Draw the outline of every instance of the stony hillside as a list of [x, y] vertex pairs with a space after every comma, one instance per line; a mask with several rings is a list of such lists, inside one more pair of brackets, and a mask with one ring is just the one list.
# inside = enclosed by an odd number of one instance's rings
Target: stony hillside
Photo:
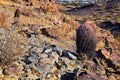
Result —
[[[0, 80], [94, 80], [92, 79], [99, 80], [118, 80], [120, 79], [119, 74], [120, 76], [120, 42], [114, 38], [110, 31], [105, 29], [101, 28], [100, 23], [98, 18], [97, 20], [98, 13], [96, 12], [95, 11], [96, 15], [92, 15], [92, 17], [89, 17], [91, 14], [87, 16], [81, 15], [78, 16], [65, 14], [64, 12], [60, 12], [62, 9], [65, 10], [65, 8], [59, 4], [54, 1], [56, 0], [0, 0]], [[95, 33], [94, 33], [96, 38], [97, 44], [96, 48], [95, 49], [95, 58], [89, 60], [88, 58], [89, 56], [82, 55], [82, 57], [77, 53], [76, 52], [76, 31], [80, 25], [86, 18], [90, 19], [86, 24], [88, 24], [91, 26], [96, 26]], [[83, 38], [83, 42], [87, 42], [85, 38], [85, 41]], [[112, 15], [109, 19], [114, 18]], [[119, 15], [119, 12], [117, 12], [116, 15]], [[91, 19], [89, 18], [94, 18], [96, 19]], [[116, 21], [119, 23], [117, 20]]]

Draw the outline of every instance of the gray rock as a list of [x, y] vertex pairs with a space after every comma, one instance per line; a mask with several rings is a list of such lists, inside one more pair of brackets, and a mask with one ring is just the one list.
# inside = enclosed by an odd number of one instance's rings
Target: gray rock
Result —
[[76, 60], [77, 59], [77, 55], [74, 53], [67, 50], [63, 50], [62, 53], [63, 58], [64, 57], [68, 57], [68, 58]]
[[33, 65], [37, 64], [40, 58], [40, 57], [39, 53], [31, 53], [28, 58], [28, 59], [31, 63]]
[[45, 49], [44, 48], [43, 53], [49, 53], [53, 51], [54, 50], [50, 48], [49, 49]]
[[48, 58], [48, 55], [43, 53], [42, 55], [41, 53], [41, 58]]
[[57, 46], [53, 45], [51, 45], [49, 46], [45, 48], [44, 47], [43, 53], [49, 53], [53, 51], [57, 52], [61, 57], [62, 53], [62, 49]]
[[58, 61], [58, 57], [59, 57], [57, 53], [52, 52], [49, 56], [48, 58], [41, 58], [39, 62], [36, 66], [37, 69], [39, 73], [44, 74], [45, 74], [45, 75], [51, 71], [56, 61], [57, 63]]
[[33, 35], [32, 34], [30, 38], [27, 39], [29, 39], [29, 43], [30, 45], [39, 47], [40, 45], [39, 40]]
[[0, 26], [0, 49], [3, 48], [6, 42], [6, 39], [5, 32], [4, 28]]

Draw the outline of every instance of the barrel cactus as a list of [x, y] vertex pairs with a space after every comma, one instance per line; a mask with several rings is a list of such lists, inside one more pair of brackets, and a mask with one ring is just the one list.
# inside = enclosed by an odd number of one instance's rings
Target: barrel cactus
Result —
[[85, 23], [82, 24], [76, 31], [76, 41], [77, 49], [77, 53], [81, 54], [85, 54], [90, 58], [95, 56], [96, 41], [96, 40], [94, 28], [94, 26], [92, 26], [92, 25], [85, 22]]

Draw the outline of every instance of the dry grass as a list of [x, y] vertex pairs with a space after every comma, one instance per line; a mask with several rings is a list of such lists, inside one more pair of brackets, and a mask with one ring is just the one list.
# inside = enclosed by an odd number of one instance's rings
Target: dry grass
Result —
[[6, 16], [4, 12], [1, 12], [0, 15], [0, 25], [4, 27], [5, 29], [6, 27]]
[[0, 4], [8, 5], [12, 4], [10, 2], [2, 0], [0, 0]]
[[24, 36], [17, 33], [19, 31], [16, 29], [13, 28], [15, 27], [10, 27], [9, 30], [8, 30], [2, 34], [6, 36], [3, 38], [2, 37], [2, 41], [0, 43], [1, 44], [0, 51], [1, 49], [0, 57], [1, 61], [0, 64], [1, 62], [3, 66], [7, 64], [5, 63], [8, 63], [12, 61], [18, 56], [25, 54], [29, 51], [28, 50], [29, 46], [28, 48], [29, 45], [26, 46], [27, 43], [28, 45], [27, 40]]
[[3, 0], [0, 0], [0, 4], [4, 3], [3, 2]]

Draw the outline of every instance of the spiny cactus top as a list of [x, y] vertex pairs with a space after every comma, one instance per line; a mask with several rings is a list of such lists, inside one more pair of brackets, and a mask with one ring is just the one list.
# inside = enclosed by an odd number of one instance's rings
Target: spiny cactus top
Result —
[[76, 34], [76, 41], [77, 49], [77, 53], [82, 54], [80, 53], [84, 53], [90, 57], [94, 57], [95, 55], [96, 41], [95, 33], [93, 28], [94, 27], [89, 24], [85, 23], [83, 24], [77, 29]]

